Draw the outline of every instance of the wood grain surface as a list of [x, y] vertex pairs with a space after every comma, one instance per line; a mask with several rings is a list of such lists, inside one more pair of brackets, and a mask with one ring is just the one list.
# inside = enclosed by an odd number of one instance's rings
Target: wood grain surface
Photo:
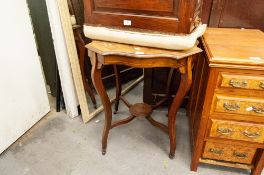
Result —
[[244, 147], [242, 147], [231, 145], [227, 145], [220, 143], [211, 142], [207, 142], [205, 145], [203, 156], [203, 158], [207, 158], [219, 160], [235, 162], [243, 163], [247, 164], [251, 164], [253, 160], [256, 150], [256, 149]]
[[260, 124], [256, 124], [243, 122], [239, 122], [223, 120], [218, 120], [212, 119], [212, 124], [209, 137], [213, 137], [224, 138], [230, 139], [247, 141], [252, 142], [264, 143], [264, 125]]
[[189, 50], [181, 51], [167, 50], [154, 48], [138, 46], [132, 45], [122, 44], [110, 42], [94, 40], [93, 42], [85, 46], [88, 48], [88, 49], [98, 53], [103, 56], [110, 55], [117, 55], [124, 56], [135, 57], [143, 59], [145, 58], [162, 57], [166, 57], [170, 58], [179, 59], [198, 53], [202, 51], [201, 49], [196, 46]]
[[215, 112], [227, 113], [236, 114], [248, 115], [255, 116], [260, 116], [264, 117], [264, 99], [262, 98], [255, 98], [244, 96], [240, 96], [222, 95], [216, 94], [214, 98], [213, 103], [211, 109], [212, 109], [212, 113]]
[[203, 37], [203, 43], [207, 48], [206, 52], [208, 56], [210, 63], [222, 64], [241, 65], [251, 65], [258, 66], [263, 68], [264, 64], [264, 34], [261, 30], [245, 29], [228, 29], [212, 28], [208, 28]]

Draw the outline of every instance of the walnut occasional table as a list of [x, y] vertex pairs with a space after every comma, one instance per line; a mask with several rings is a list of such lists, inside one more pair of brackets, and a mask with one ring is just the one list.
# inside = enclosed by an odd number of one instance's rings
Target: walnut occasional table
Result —
[[[105, 113], [105, 121], [102, 139], [102, 154], [106, 154], [107, 142], [110, 129], [120, 125], [128, 123], [137, 117], [144, 117], [153, 125], [161, 129], [169, 135], [170, 141], [170, 151], [169, 158], [174, 158], [176, 147], [176, 115], [181, 103], [191, 86], [192, 82], [192, 70], [194, 61], [197, 56], [197, 53], [201, 52], [202, 50], [196, 46], [189, 50], [185, 51], [175, 51], [143, 47], [130, 45], [99, 41], [94, 41], [87, 45], [89, 55], [91, 59], [92, 67], [92, 79], [95, 87], [101, 99]], [[131, 105], [121, 94], [121, 86], [118, 68], [117, 65], [124, 65], [139, 68], [145, 68], [168, 67], [175, 69], [178, 69], [181, 74], [181, 78], [180, 85], [171, 105], [168, 110], [168, 124], [167, 126], [153, 119], [151, 116], [152, 111], [157, 108], [169, 98], [166, 97], [155, 105], [153, 106], [143, 103], [138, 103]], [[121, 100], [129, 107], [130, 115], [128, 118], [122, 120], [116, 121], [112, 123], [112, 110], [110, 101], [101, 79], [101, 71], [104, 65], [113, 65], [115, 69], [116, 81], [117, 88], [116, 89], [115, 112], [117, 112], [118, 108], [119, 100]]]

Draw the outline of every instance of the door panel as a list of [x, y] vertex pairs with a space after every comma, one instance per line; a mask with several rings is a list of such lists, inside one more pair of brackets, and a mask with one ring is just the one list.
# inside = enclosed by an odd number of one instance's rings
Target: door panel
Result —
[[97, 8], [108, 8], [113, 9], [132, 10], [153, 11], [159, 12], [157, 11], [168, 12], [172, 12], [173, 10], [173, 0], [143, 0], [145, 1], [139, 0], [111, 0], [113, 1], [105, 0], [96, 0], [94, 1], [96, 9]]
[[85, 24], [91, 25], [100, 25], [113, 27], [117, 27], [149, 30], [156, 31], [178, 33], [190, 33], [195, 22], [198, 22], [194, 19], [200, 14], [200, 10], [201, 1], [199, 0], [134, 0], [83, 0], [84, 4], [85, 20]]
[[9, 146], [21, 136], [47, 113], [50, 109], [43, 76], [35, 42], [26, 1], [16, 0], [11, 1], [6, 1], [0, 5], [0, 11], [1, 21], [6, 27], [1, 28], [0, 39], [1, 37], [0, 46], [1, 50], [0, 55], [0, 112], [0, 153], [4, 151]]
[[222, 13], [222, 18], [221, 18], [219, 23], [219, 27], [231, 27], [242, 28], [240, 27], [249, 28], [260, 28], [264, 29], [264, 1], [262, 0], [231, 0], [233, 1], [227, 0], [225, 4], [225, 6]]
[[[233, 1], [227, 0], [205, 0], [204, 6], [203, 8], [208, 10], [203, 12], [203, 16], [206, 16], [209, 20], [209, 26], [212, 27], [219, 27], [242, 28], [255, 28], [264, 30], [264, 21], [263, 23], [264, 15], [264, 11], [263, 13], [264, 5], [264, 1], [262, 0], [231, 0]], [[203, 19], [204, 22], [207, 22], [207, 19]]]

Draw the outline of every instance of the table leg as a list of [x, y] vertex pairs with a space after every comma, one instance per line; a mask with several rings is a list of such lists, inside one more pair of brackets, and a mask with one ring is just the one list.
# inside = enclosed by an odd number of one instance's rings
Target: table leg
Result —
[[121, 93], [122, 88], [121, 86], [121, 82], [120, 71], [118, 65], [113, 65], [115, 74], [116, 84], [116, 94], [115, 105], [115, 109], [114, 114], [116, 114], [118, 110], [119, 106], [119, 104]]
[[168, 74], [168, 79], [166, 87], [166, 95], [169, 99], [171, 92], [171, 88], [174, 76], [175, 69], [171, 68], [170, 67], [169, 76]]
[[101, 78], [101, 70], [103, 65], [97, 61], [97, 54], [93, 52], [92, 52], [88, 54], [91, 55], [92, 70], [91, 73], [93, 83], [99, 95], [103, 105], [105, 114], [105, 121], [102, 139], [102, 154], [104, 155], [106, 154], [107, 142], [110, 128], [111, 130], [112, 117], [112, 113], [111, 104], [109, 98], [107, 94]]
[[176, 118], [177, 112], [185, 96], [189, 90], [191, 86], [192, 80], [192, 59], [190, 56], [187, 61], [187, 65], [184, 66], [179, 68], [179, 70], [181, 74], [181, 78], [180, 85], [176, 94], [171, 105], [170, 106], [168, 114], [168, 124], [170, 143], [170, 152], [169, 156], [171, 159], [175, 156], [176, 144]]
[[93, 92], [91, 87], [89, 85], [86, 79], [85, 74], [85, 70], [84, 72], [85, 66], [85, 48], [86, 50], [85, 46], [80, 43], [78, 44], [79, 50], [79, 62], [82, 76], [82, 80], [84, 85], [85, 90], [89, 95], [91, 99], [93, 104], [94, 104], [94, 107], [96, 110], [97, 106], [95, 96]]
[[261, 175], [262, 169], [263, 171], [264, 163], [264, 152], [262, 149], [261, 153], [258, 154], [257, 159], [255, 163], [255, 165], [251, 172], [251, 175]]

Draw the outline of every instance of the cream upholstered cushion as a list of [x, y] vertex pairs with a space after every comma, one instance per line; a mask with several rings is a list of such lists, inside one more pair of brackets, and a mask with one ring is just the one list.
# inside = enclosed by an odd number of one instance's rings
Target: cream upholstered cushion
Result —
[[191, 34], [185, 35], [172, 35], [153, 33], [138, 32], [115, 29], [114, 29], [103, 27], [84, 25], [84, 32], [85, 36], [92, 39], [108, 41], [121, 43], [128, 44], [138, 45], [143, 46], [159, 48], [174, 50], [187, 50], [193, 47], [200, 36], [202, 36], [206, 29], [206, 25], [204, 24], [200, 24]]

